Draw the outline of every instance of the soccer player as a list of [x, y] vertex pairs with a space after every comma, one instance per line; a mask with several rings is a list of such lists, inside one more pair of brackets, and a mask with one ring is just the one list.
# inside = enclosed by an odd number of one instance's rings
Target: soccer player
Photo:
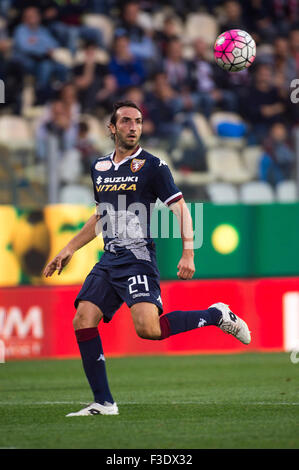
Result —
[[75, 252], [95, 238], [101, 230], [104, 241], [104, 254], [88, 275], [75, 301], [76, 313], [73, 324], [82, 359], [84, 370], [94, 396], [94, 402], [80, 411], [68, 414], [67, 416], [85, 416], [99, 414], [114, 415], [118, 414], [118, 408], [112, 396], [107, 379], [104, 354], [98, 328], [99, 321], [109, 322], [124, 301], [129, 307], [137, 334], [143, 339], [158, 340], [204, 326], [214, 325], [234, 336], [244, 344], [250, 344], [251, 338], [247, 324], [230, 310], [226, 304], [220, 302], [212, 305], [205, 310], [185, 311], [176, 311], [164, 314], [161, 297], [159, 273], [156, 260], [154, 243], [150, 236], [150, 217], [153, 206], [158, 198], [174, 212], [179, 222], [183, 246], [177, 274], [180, 279], [191, 279], [194, 273], [193, 228], [192, 219], [182, 194], [175, 184], [170, 171], [165, 162], [145, 151], [138, 145], [142, 132], [142, 113], [136, 104], [130, 101], [116, 102], [109, 126], [116, 148], [111, 154], [97, 159], [91, 166], [91, 172], [97, 209], [96, 214], [91, 217], [80, 231], [45, 268], [44, 275], [49, 277], [57, 270], [59, 275]]

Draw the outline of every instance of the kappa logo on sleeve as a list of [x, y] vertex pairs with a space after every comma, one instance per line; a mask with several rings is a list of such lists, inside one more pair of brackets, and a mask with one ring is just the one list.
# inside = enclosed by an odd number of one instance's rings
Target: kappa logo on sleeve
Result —
[[134, 173], [140, 170], [144, 164], [146, 160], [144, 159], [139, 159], [135, 158], [133, 159], [132, 159], [130, 167], [132, 172], [134, 172]]

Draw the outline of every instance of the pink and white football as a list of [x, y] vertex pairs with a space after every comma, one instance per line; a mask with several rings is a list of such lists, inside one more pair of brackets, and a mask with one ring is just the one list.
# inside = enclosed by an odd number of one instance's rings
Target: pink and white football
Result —
[[256, 58], [256, 45], [254, 40], [248, 32], [236, 29], [232, 29], [219, 35], [214, 46], [214, 56], [217, 63], [221, 68], [230, 72], [235, 72], [240, 71], [250, 66]]

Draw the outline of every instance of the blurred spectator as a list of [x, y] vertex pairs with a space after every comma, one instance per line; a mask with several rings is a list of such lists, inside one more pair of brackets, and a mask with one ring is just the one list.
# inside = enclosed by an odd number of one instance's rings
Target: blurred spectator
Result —
[[154, 133], [154, 125], [150, 118], [148, 109], [145, 102], [145, 95], [143, 89], [140, 87], [130, 87], [127, 91], [124, 97], [125, 100], [131, 101], [137, 104], [139, 108], [142, 112], [143, 119], [142, 132], [142, 139], [145, 140], [152, 137]]
[[[200, 111], [208, 118], [214, 110], [216, 106], [218, 106], [227, 111], [237, 111], [237, 98], [233, 91], [229, 89], [225, 89], [228, 85], [228, 79], [229, 75], [226, 73], [222, 73], [221, 69], [214, 62], [212, 63], [206, 60], [207, 52], [207, 45], [203, 39], [198, 38], [194, 42], [193, 47], [194, 45], [195, 56], [192, 62], [192, 72], [193, 92], [196, 96], [195, 99]], [[221, 88], [217, 86], [216, 79], [217, 75], [222, 77], [219, 81]]]
[[58, 43], [44, 27], [40, 23], [41, 20], [39, 10], [34, 7], [29, 7], [24, 10], [22, 23], [15, 29], [14, 38], [15, 52], [14, 56], [24, 68], [25, 73], [33, 75], [36, 80], [36, 87], [37, 101], [43, 104], [52, 92], [51, 85], [51, 80], [54, 76], [61, 82], [67, 81], [68, 73], [66, 66], [53, 60], [52, 55], [54, 49], [58, 47]]
[[188, 14], [198, 11], [199, 6], [203, 6], [211, 13], [213, 12], [215, 7], [219, 4], [221, 5], [222, 0], [199, 0], [184, 0], [169, 0], [165, 2], [165, 3], [173, 8], [176, 13], [185, 20]]
[[266, 4], [270, 14], [272, 20], [278, 34], [287, 34], [294, 23], [298, 21], [299, 11], [299, 5], [297, 0], [266, 0]]
[[76, 148], [80, 153], [81, 161], [84, 174], [90, 174], [90, 165], [96, 158], [97, 151], [94, 144], [93, 140], [89, 134], [89, 128], [88, 124], [84, 121], [80, 121], [78, 127], [78, 134], [76, 144]]
[[136, 58], [130, 51], [129, 46], [129, 38], [125, 35], [115, 36], [112, 56], [109, 65], [109, 72], [115, 76], [119, 89], [122, 91], [131, 86], [141, 85], [145, 80], [146, 74], [141, 60]]
[[172, 37], [168, 42], [166, 48], [166, 52], [165, 57], [163, 61], [163, 69], [171, 86], [177, 91], [190, 91], [191, 80], [190, 71], [190, 63], [183, 58], [183, 49], [182, 42], [179, 37]]
[[0, 3], [0, 15], [7, 17], [9, 10], [12, 6], [13, 2], [13, 0], [2, 0]]
[[249, 137], [249, 143], [254, 144], [260, 144], [266, 133], [267, 133], [272, 124], [285, 118], [285, 106], [284, 101], [280, 96], [278, 88], [273, 85], [273, 71], [271, 66], [264, 64], [260, 64], [256, 71], [254, 84], [247, 90], [243, 98], [242, 111], [245, 119], [249, 121], [252, 131]]
[[247, 30], [247, 24], [243, 16], [242, 6], [238, 1], [234, 0], [227, 0], [224, 4], [224, 18], [225, 16], [224, 22], [221, 23], [220, 28], [222, 32], [227, 31], [231, 29], [236, 29]]
[[103, 39], [101, 31], [99, 28], [94, 28], [84, 24], [82, 18], [83, 14], [86, 13], [86, 0], [77, 0], [73, 2], [69, 0], [59, 0], [59, 2], [51, 2], [44, 12], [43, 17], [43, 21], [59, 41], [62, 46], [67, 48], [74, 54], [78, 48], [78, 39], [94, 41], [99, 47], [103, 47]]
[[277, 122], [271, 128], [269, 134], [264, 143], [264, 152], [261, 158], [259, 168], [260, 179], [268, 182], [274, 185], [286, 179], [290, 179], [294, 168], [295, 157], [295, 153], [289, 141], [286, 126], [282, 123]]
[[22, 66], [20, 65], [18, 61], [11, 57], [12, 42], [8, 35], [5, 20], [0, 17], [0, 79], [4, 81], [5, 85], [5, 102], [1, 106], [11, 106], [13, 113], [20, 114], [22, 104], [21, 99], [24, 79]]
[[106, 74], [103, 79], [103, 85], [96, 95], [96, 104], [100, 113], [105, 114], [111, 114], [114, 104], [118, 99], [120, 95], [119, 91], [118, 86], [117, 80], [115, 76], [111, 74]]
[[288, 97], [290, 89], [290, 83], [296, 76], [296, 64], [294, 59], [291, 54], [290, 44], [287, 37], [277, 36], [274, 42], [274, 81], [275, 85], [279, 88], [283, 97], [286, 98]]
[[117, 0], [87, 0], [87, 4], [86, 7], [90, 13], [103, 14], [109, 16], [111, 16], [112, 10], [116, 10]]
[[95, 109], [96, 105], [95, 97], [99, 91], [104, 88], [104, 81], [105, 77], [108, 73], [108, 67], [101, 55], [101, 51], [98, 49], [96, 44], [92, 42], [87, 42], [84, 48], [81, 52], [82, 56], [80, 63], [75, 66], [73, 70], [74, 80], [79, 93], [79, 100], [82, 106], [82, 112], [91, 112]]
[[164, 18], [162, 30], [156, 31], [154, 38], [156, 43], [158, 47], [158, 51], [159, 51], [162, 57], [166, 55], [167, 47], [170, 40], [175, 37], [178, 37], [179, 35], [178, 18], [174, 15], [168, 15]]
[[67, 82], [62, 87], [59, 92], [59, 99], [62, 103], [64, 108], [65, 113], [69, 116], [72, 122], [77, 125], [80, 119], [81, 105], [78, 100], [77, 91], [76, 85], [72, 82]]
[[290, 31], [289, 35], [290, 45], [290, 51], [295, 61], [296, 65], [297, 78], [299, 75], [299, 24], [298, 26], [294, 26], [294, 28]]
[[205, 158], [205, 147], [193, 119], [191, 112], [186, 112], [184, 106], [184, 100], [173, 90], [168, 81], [165, 73], [158, 73], [155, 77], [152, 91], [146, 98], [146, 104], [148, 111], [149, 117], [154, 125], [154, 136], [163, 141], [170, 153], [177, 149], [182, 132], [186, 128], [190, 129], [195, 139], [197, 149], [201, 156], [201, 158]]
[[156, 53], [156, 48], [151, 36], [153, 35], [151, 30], [146, 31], [138, 24], [138, 18], [140, 11], [140, 6], [138, 1], [130, 0], [123, 5], [121, 12], [121, 20], [119, 24], [116, 28], [116, 34], [121, 33], [126, 34], [129, 39], [130, 45], [130, 50], [133, 55], [138, 58], [146, 61], [155, 59]]
[[57, 137], [60, 156], [67, 150], [75, 148], [77, 140], [77, 126], [72, 121], [70, 114], [66, 111], [62, 101], [56, 100], [51, 104], [48, 118], [37, 128], [36, 135], [36, 140], [37, 156], [38, 158], [46, 161], [48, 154], [48, 139], [50, 135]]

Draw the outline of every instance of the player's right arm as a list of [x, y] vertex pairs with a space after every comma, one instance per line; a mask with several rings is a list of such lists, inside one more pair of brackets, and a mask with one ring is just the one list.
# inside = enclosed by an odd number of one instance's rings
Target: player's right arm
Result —
[[95, 215], [91, 216], [82, 228], [58, 254], [47, 265], [44, 270], [45, 277], [50, 277], [57, 270], [59, 275], [64, 267], [67, 265], [76, 251], [91, 241], [97, 236], [96, 229], [96, 225], [100, 218], [96, 213]]

